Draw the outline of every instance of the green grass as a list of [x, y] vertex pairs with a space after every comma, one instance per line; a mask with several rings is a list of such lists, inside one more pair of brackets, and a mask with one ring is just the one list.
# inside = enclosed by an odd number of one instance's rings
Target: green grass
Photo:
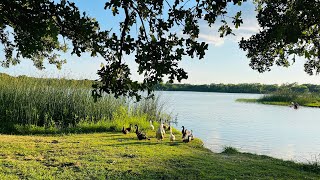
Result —
[[241, 102], [252, 103], [256, 103], [257, 101], [257, 99], [253, 99], [239, 98], [241, 99], [236, 99], [236, 102]]
[[263, 102], [265, 101], [259, 101], [259, 99], [251, 99], [239, 98], [241, 99], [236, 99], [236, 102], [252, 103], [257, 103], [269, 105], [277, 105], [284, 106], [288, 106], [291, 104], [288, 102], [279, 102], [267, 101]]
[[320, 107], [320, 102], [315, 102], [311, 103], [306, 103], [305, 106], [312, 107]]
[[8, 179], [12, 180], [19, 179], [319, 179], [320, 175], [319, 166], [303, 164], [298, 164], [293, 162], [280, 160], [265, 156], [261, 156], [245, 153], [213, 153], [202, 146], [203, 143], [198, 139], [186, 144], [181, 142], [180, 134], [175, 134], [179, 141], [172, 143], [169, 142], [167, 136], [163, 142], [157, 142], [153, 137], [155, 132], [148, 131], [147, 134], [153, 138], [150, 141], [141, 141], [137, 140], [134, 132], [127, 135], [116, 133], [73, 134], [69, 135], [47, 136], [30, 136], [0, 135], [0, 179], [4, 180]]

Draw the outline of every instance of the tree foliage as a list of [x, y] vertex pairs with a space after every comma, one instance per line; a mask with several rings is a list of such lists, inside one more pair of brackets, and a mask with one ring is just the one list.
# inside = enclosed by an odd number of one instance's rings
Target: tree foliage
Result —
[[[73, 48], [72, 53], [80, 56], [82, 52], [89, 51], [92, 56], [101, 55], [106, 61], [106, 65], [97, 72], [101, 79], [94, 85], [93, 95], [98, 98], [103, 92], [112, 93], [117, 97], [123, 95], [136, 96], [139, 100], [140, 96], [139, 91], [147, 90], [149, 95], [156, 84], [161, 83], [166, 75], [171, 83], [175, 80], [179, 81], [188, 77], [186, 72], [178, 65], [184, 56], [203, 58], [208, 47], [207, 42], [199, 42], [198, 38], [200, 30], [199, 26], [200, 20], [211, 26], [220, 15], [223, 24], [219, 30], [222, 36], [232, 33], [225, 18], [227, 2], [215, 0], [199, 1], [189, 1], [177, 0], [173, 1], [161, 0], [140, 0], [136, 1], [130, 0], [122, 1], [112, 0], [105, 2], [105, 9], [111, 11], [114, 15], [124, 19], [116, 30], [101, 31], [98, 23], [93, 18], [87, 17], [85, 13], [81, 14], [74, 3], [64, 0], [57, 3], [47, 0], [37, 0], [33, 1], [27, 0], [5, 0], [0, 2], [0, 36], [5, 52], [5, 59], [2, 65], [7, 67], [11, 64], [19, 63], [21, 58], [31, 59], [38, 68], [42, 69], [44, 59], [48, 59], [51, 64], [55, 64], [59, 67], [66, 61], [59, 59], [58, 51], [65, 50], [66, 45], [61, 39], [71, 40]], [[144, 76], [143, 82], [139, 83], [131, 79], [131, 73], [125, 59], [128, 54], [134, 55], [138, 68], [138, 73]], [[237, 27], [242, 23], [240, 11], [235, 17], [231, 17], [233, 24]], [[242, 0], [232, 0], [233, 4], [240, 5]], [[182, 35], [175, 31], [177, 27], [182, 29]], [[134, 27], [138, 27], [138, 31], [133, 34]], [[14, 39], [9, 38], [11, 32]], [[12, 32], [7, 28], [13, 28]]]
[[262, 30], [257, 34], [252, 36], [247, 40], [243, 39], [240, 43], [240, 47], [248, 52], [247, 57], [251, 60], [250, 65], [252, 68], [260, 72], [269, 71], [271, 66], [275, 64], [281, 66], [288, 67], [291, 63], [295, 62], [295, 55], [303, 57], [307, 60], [304, 66], [305, 71], [311, 75], [320, 73], [320, 10], [320, 0], [292, 0], [288, 1], [280, 0], [255, 0], [257, 4], [257, 9], [258, 13], [257, 18], [260, 26]]
[[[114, 16], [124, 17], [124, 19], [120, 24], [119, 33], [111, 34], [112, 44], [109, 48], [109, 53], [105, 60], [109, 63], [98, 72], [101, 78], [101, 82], [94, 87], [99, 90], [94, 93], [100, 96], [101, 92], [114, 93], [116, 96], [128, 94], [131, 96], [135, 96], [139, 99], [139, 91], [147, 90], [149, 95], [156, 85], [162, 82], [164, 77], [168, 78], [170, 83], [173, 83], [175, 79], [179, 82], [183, 79], [187, 79], [187, 73], [178, 65], [184, 56], [196, 57], [202, 60], [208, 47], [207, 42], [198, 42], [198, 38], [200, 30], [199, 25], [200, 21], [206, 22], [208, 26], [212, 26], [218, 16], [222, 17], [227, 13], [226, 9], [227, 3], [223, 1], [211, 1], [213, 0], [191, 2], [180, 0], [171, 1], [163, 0], [134, 0], [120, 1], [112, 0], [106, 3], [105, 8], [112, 10]], [[135, 54], [135, 61], [138, 66], [138, 73], [144, 76], [143, 82], [139, 83], [131, 79], [131, 73], [129, 68], [125, 61], [124, 54]], [[223, 26], [220, 27], [221, 36], [231, 34], [231, 29], [225, 20], [222, 20]], [[238, 27], [242, 22], [240, 12], [233, 19], [234, 25]], [[136, 35], [132, 37], [132, 30], [134, 26], [138, 26], [138, 31]], [[178, 26], [182, 29], [182, 35], [175, 30]], [[234, 0], [233, 4], [237, 5], [242, 2], [238, 0]]]
[[247, 83], [237, 84], [213, 84], [215, 83], [209, 84], [198, 85], [186, 84], [171, 84], [167, 83], [165, 84], [160, 84], [156, 86], [157, 91], [158, 90], [173, 91], [185, 91], [208, 92], [214, 92], [237, 93], [248, 93], [267, 94], [282, 91], [290, 92], [300, 94], [309, 92], [312, 93], [320, 93], [320, 85], [308, 84], [302, 84], [300, 85], [296, 83], [284, 84], [281, 85], [273, 84]]
[[12, 64], [16, 64], [20, 62], [22, 58], [31, 59], [36, 67], [40, 69], [44, 68], [44, 60], [48, 60], [50, 64], [55, 64], [59, 69], [65, 60], [60, 58], [59, 51], [66, 51], [67, 46], [64, 40], [66, 38], [71, 41], [73, 49], [72, 53], [80, 56], [81, 52], [90, 51], [94, 54], [99, 48], [98, 43], [104, 43], [105, 32], [98, 32], [99, 24], [93, 19], [85, 15], [85, 13], [81, 14], [79, 10], [74, 3], [63, 0], [58, 3], [56, 3], [46, 0], [36, 0], [32, 1], [28, 0], [2, 0], [0, 3], [0, 41], [4, 48], [5, 56], [4, 60], [2, 62], [2, 66], [8, 67]]
[[[43, 63], [46, 59], [59, 68], [66, 61], [59, 57], [59, 51], [66, 51], [67, 47], [66, 39], [72, 47], [72, 54], [80, 55], [84, 52], [90, 52], [92, 56], [102, 56], [106, 61], [105, 65], [98, 71], [99, 78], [93, 86], [93, 97], [99, 97], [104, 92], [113, 94], [117, 97], [124, 95], [135, 96], [137, 100], [141, 98], [140, 91], [146, 90], [150, 95], [155, 87], [167, 77], [170, 83], [188, 78], [187, 72], [179, 66], [179, 62], [186, 56], [203, 59], [209, 44], [199, 41], [200, 25], [205, 24], [210, 27], [217, 21], [222, 24], [219, 30], [221, 37], [232, 34], [230, 23], [237, 28], [242, 24], [241, 12], [236, 13], [234, 17], [227, 16], [227, 4], [238, 6], [245, 0], [198, 0], [194, 1], [186, 0], [127, 0], [123, 1], [113, 0], [106, 1], [104, 8], [113, 14], [117, 19], [121, 19], [119, 26], [109, 30], [101, 30], [98, 22], [79, 11], [75, 3], [64, 0], [57, 2], [50, 0], [1, 0], [0, 5], [0, 40], [5, 52], [5, 56], [2, 65], [6, 67], [20, 62], [22, 58], [31, 59], [39, 69], [44, 68]], [[262, 30], [247, 40], [242, 40], [240, 44], [241, 48], [248, 51], [247, 55], [251, 60], [250, 66], [260, 72], [268, 71], [274, 63], [283, 66], [289, 66], [289, 56], [293, 54], [306, 57], [308, 60], [305, 66], [306, 71], [310, 74], [320, 71], [319, 52], [319, 1], [309, 0], [305, 1], [299, 0], [286, 1], [278, 0], [256, 0], [258, 13], [257, 17]], [[133, 56], [138, 68], [138, 73], [143, 76], [143, 81], [139, 82], [132, 79], [130, 69], [127, 63], [127, 55]]]

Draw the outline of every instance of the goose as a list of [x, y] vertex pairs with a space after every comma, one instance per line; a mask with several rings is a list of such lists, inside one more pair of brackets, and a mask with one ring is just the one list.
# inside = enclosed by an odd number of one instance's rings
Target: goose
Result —
[[169, 125], [170, 135], [170, 141], [175, 141], [175, 137], [172, 132], [172, 129]]
[[127, 134], [130, 133], [126, 130], [128, 129], [123, 128], [125, 127], [123, 125], [122, 132], [123, 134]]
[[161, 118], [160, 117], [160, 121], [162, 125], [162, 129], [164, 130], [162, 130], [165, 135], [165, 129], [166, 131], [167, 127], [163, 122]]
[[185, 129], [183, 134], [182, 139], [186, 138], [186, 137], [190, 136], [191, 132], [189, 130]]
[[182, 135], [182, 139], [184, 139], [186, 135], [186, 131], [184, 126], [182, 126], [182, 132], [181, 130]]
[[167, 133], [165, 132], [165, 128], [163, 127], [164, 125], [162, 123], [162, 129], [161, 129], [163, 134]]
[[194, 140], [194, 137], [192, 129], [191, 132], [189, 135], [190, 138], [191, 136], [191, 140]]
[[154, 127], [151, 120], [150, 121], [150, 126], [153, 131], [154, 129]]
[[161, 123], [159, 128], [156, 133], [156, 136], [157, 140], [161, 140], [164, 139], [164, 133], [163, 124]]
[[183, 135], [184, 131], [184, 126], [182, 126], [182, 130], [181, 132]]
[[147, 138], [146, 134], [145, 134], [140, 131], [139, 132], [138, 125], [135, 125], [137, 138], [140, 140], [145, 139], [151, 140], [149, 139], [151, 138]]
[[164, 131], [165, 130], [167, 130], [168, 129], [166, 124], [163, 124]]
[[131, 132], [132, 126], [132, 124], [129, 125], [131, 126], [125, 129], [128, 131], [128, 133]]
[[189, 136], [191, 133], [189, 130], [185, 129], [185, 136]]
[[182, 140], [184, 141], [182, 142], [187, 143], [191, 141], [191, 137], [189, 136], [185, 136], [187, 137]]

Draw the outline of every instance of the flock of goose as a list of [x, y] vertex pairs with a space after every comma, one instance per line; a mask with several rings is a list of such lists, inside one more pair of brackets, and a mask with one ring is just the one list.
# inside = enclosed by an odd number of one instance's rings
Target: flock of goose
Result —
[[[165, 137], [166, 131], [169, 130], [170, 132], [170, 136], [169, 138], [171, 142], [175, 141], [176, 140], [175, 136], [172, 132], [172, 129], [170, 125], [168, 126], [163, 123], [161, 123], [159, 127], [156, 131], [156, 138], [158, 141], [162, 141]], [[182, 132], [181, 130], [182, 136], [182, 141], [186, 143], [187, 143], [193, 140], [194, 138], [193, 132], [186, 129], [184, 128], [186, 127], [182, 126]], [[137, 124], [135, 126], [135, 132], [139, 140], [147, 139], [149, 140], [151, 139], [147, 137], [146, 134], [141, 131], [139, 131], [139, 128]], [[131, 127], [125, 128], [123, 125], [122, 132], [123, 134], [127, 134], [131, 132], [133, 130], [132, 125], [131, 123], [130, 126]], [[151, 130], [155, 130], [155, 128], [151, 120], [150, 122], [150, 126]]]

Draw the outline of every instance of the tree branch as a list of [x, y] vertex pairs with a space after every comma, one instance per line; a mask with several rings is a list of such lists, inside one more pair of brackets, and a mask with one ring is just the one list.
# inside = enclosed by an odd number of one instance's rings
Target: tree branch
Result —
[[126, 34], [126, 30], [127, 30], [130, 18], [128, 8], [126, 5], [124, 8], [126, 18], [125, 16], [125, 19], [124, 24], [121, 34], [120, 46], [120, 50], [118, 56], [119, 60], [118, 64], [120, 65], [121, 63], [122, 55], [124, 40]]
[[138, 9], [136, 7], [132, 6], [133, 8], [137, 13], [139, 17], [143, 27], [145, 36], [148, 43], [149, 41], [148, 42], [148, 37], [146, 31], [146, 30], [143, 19], [142, 18], [140, 14]]

